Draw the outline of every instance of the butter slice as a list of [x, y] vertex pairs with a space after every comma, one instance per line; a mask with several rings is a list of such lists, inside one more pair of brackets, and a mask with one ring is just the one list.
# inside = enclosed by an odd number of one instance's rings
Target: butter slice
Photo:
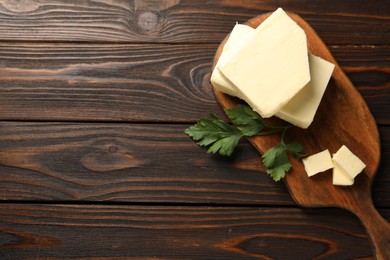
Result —
[[240, 48], [235, 52], [227, 63], [222, 65], [219, 70], [226, 79], [235, 87], [238, 92], [238, 96], [242, 98], [258, 113], [264, 118], [272, 117], [275, 114], [285, 105], [310, 81], [310, 75], [306, 37], [305, 33], [280, 7], [257, 28], [251, 38]]
[[223, 92], [232, 96], [236, 96], [236, 91], [226, 79], [222, 76], [220, 72], [217, 68], [223, 64], [227, 63], [230, 59], [232, 54], [238, 49], [253, 35], [254, 29], [251, 27], [241, 24], [236, 24], [233, 29], [228, 39], [225, 44], [221, 54], [211, 76], [211, 82], [213, 86]]
[[276, 116], [301, 128], [308, 128], [313, 120], [330, 79], [335, 66], [335, 65], [314, 55], [309, 54], [310, 75], [311, 79], [309, 83], [300, 91], [284, 106], [277, 112]]
[[354, 184], [354, 178], [351, 178], [349, 175], [336, 165], [335, 166], [333, 169], [332, 177], [332, 181], [333, 185], [344, 186], [349, 186]]
[[334, 166], [330, 153], [328, 149], [310, 156], [302, 159], [306, 173], [310, 177], [318, 173], [323, 172], [330, 169], [334, 167]]
[[349, 178], [355, 178], [366, 166], [363, 162], [344, 145], [333, 155], [333, 161], [335, 165], [341, 169], [351, 177]]

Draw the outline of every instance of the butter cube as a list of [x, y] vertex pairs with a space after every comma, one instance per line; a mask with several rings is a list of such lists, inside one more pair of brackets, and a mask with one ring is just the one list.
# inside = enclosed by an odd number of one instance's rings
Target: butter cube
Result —
[[349, 178], [355, 178], [366, 166], [363, 162], [344, 145], [334, 154], [333, 159], [333, 161], [336, 166], [341, 169], [351, 177]]
[[334, 167], [334, 166], [330, 153], [328, 149], [326, 149], [326, 150], [302, 159], [302, 161], [304, 165], [305, 170], [309, 177], [310, 177], [318, 173], [323, 172]]
[[222, 74], [236, 89], [239, 97], [243, 98], [252, 108], [264, 118], [270, 117], [274, 115], [285, 105], [310, 81], [310, 75], [306, 37], [305, 33], [280, 7], [255, 30], [249, 41], [248, 41], [232, 55], [229, 61], [219, 67], [219, 70]]
[[333, 185], [345, 186], [349, 186], [354, 184], [354, 178], [351, 178], [349, 175], [336, 165], [335, 166], [333, 169], [333, 173], [332, 178]]

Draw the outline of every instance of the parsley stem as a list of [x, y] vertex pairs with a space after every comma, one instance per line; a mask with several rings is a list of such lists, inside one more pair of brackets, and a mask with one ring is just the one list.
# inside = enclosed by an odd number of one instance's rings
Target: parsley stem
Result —
[[282, 132], [281, 137], [281, 144], [284, 146], [286, 146], [284, 140], [284, 138], [285, 134], [290, 127], [285, 127]]

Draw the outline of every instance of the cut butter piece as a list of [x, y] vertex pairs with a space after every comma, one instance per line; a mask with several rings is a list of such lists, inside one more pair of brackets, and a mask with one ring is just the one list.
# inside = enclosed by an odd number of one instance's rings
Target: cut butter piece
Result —
[[302, 159], [306, 173], [310, 177], [318, 173], [323, 172], [330, 169], [334, 167], [334, 166], [330, 153], [328, 149], [327, 149], [323, 151], [307, 157]]
[[344, 186], [349, 186], [354, 184], [354, 178], [352, 178], [343, 170], [336, 165], [335, 165], [333, 169], [332, 177], [332, 181], [333, 185]]
[[310, 82], [300, 91], [284, 106], [277, 112], [276, 116], [294, 125], [304, 129], [309, 127], [313, 120], [321, 101], [334, 69], [335, 65], [314, 55], [309, 54]]
[[349, 175], [350, 178], [355, 178], [366, 166], [363, 162], [344, 145], [333, 155], [333, 161], [335, 165]]
[[249, 41], [246, 41], [231, 57], [227, 63], [221, 65], [218, 69], [227, 80], [236, 88], [239, 97], [245, 100], [252, 108], [264, 118], [272, 117], [275, 114], [285, 105], [310, 81], [310, 74], [308, 58], [308, 52], [305, 32], [280, 8], [279, 8], [255, 30]]
[[217, 68], [222, 64], [224, 64], [229, 61], [231, 55], [238, 49], [251, 37], [254, 30], [253, 28], [242, 24], [236, 24], [230, 34], [228, 39], [225, 44], [221, 54], [211, 76], [211, 82], [213, 86], [223, 92], [232, 96], [236, 96], [236, 91], [231, 85], [221, 74]]

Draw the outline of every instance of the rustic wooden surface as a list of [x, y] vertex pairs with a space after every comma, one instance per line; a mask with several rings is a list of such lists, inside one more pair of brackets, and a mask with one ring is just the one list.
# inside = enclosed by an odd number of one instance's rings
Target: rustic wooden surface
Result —
[[202, 82], [210, 70], [214, 54], [219, 44], [236, 22], [243, 22], [257, 15], [274, 10], [280, 6], [303, 17], [315, 29], [366, 101], [378, 124], [380, 134], [382, 160], [373, 185], [373, 200], [380, 213], [390, 221], [390, 7], [386, 1], [297, 1], [240, 0], [206, 1], [162, 0], [72, 1], [2, 0], [0, 7], [0, 259], [92, 258], [107, 259], [256, 259], [261, 258], [292, 259], [308, 259], [318, 257], [337, 259], [372, 258], [372, 253], [366, 233], [356, 218], [348, 212], [337, 209], [304, 209], [296, 206], [282, 183], [275, 183], [265, 174], [257, 152], [246, 140], [242, 141], [236, 154], [230, 160], [207, 154], [182, 132], [197, 120], [211, 112], [223, 116], [209, 85]]

